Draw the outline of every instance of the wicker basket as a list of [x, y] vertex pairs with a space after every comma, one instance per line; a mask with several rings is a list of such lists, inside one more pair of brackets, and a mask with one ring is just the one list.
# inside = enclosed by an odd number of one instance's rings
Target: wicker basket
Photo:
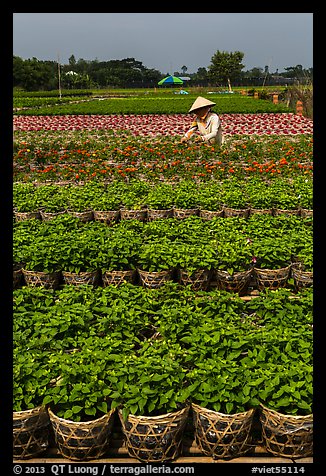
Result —
[[43, 222], [44, 221], [49, 221], [57, 217], [58, 216], [62, 215], [66, 213], [67, 213], [66, 210], [58, 212], [45, 212], [41, 210], [40, 213]]
[[233, 414], [229, 415], [204, 408], [196, 404], [192, 404], [194, 429], [195, 429], [195, 438], [198, 446], [203, 453], [214, 458], [234, 458], [245, 454], [254, 447], [252, 435], [253, 418], [255, 409], [251, 409], [245, 412]]
[[260, 214], [260, 215], [262, 214], [273, 215], [273, 208], [265, 209], [250, 208], [249, 216]]
[[27, 286], [43, 286], [52, 289], [56, 289], [60, 283], [61, 273], [58, 271], [50, 273], [38, 271], [33, 271], [22, 269], [22, 272]]
[[101, 211], [95, 211], [94, 209], [93, 214], [94, 220], [109, 224], [113, 223], [117, 221], [119, 217], [119, 210]]
[[288, 279], [290, 275], [291, 265], [276, 270], [270, 269], [262, 269], [254, 267], [253, 270], [254, 277], [255, 277], [258, 289], [261, 290], [268, 288], [274, 290], [278, 289], [282, 287], [286, 286]]
[[121, 219], [135, 219], [141, 221], [146, 221], [147, 217], [147, 210], [145, 209], [137, 210], [133, 210], [121, 209], [120, 211], [120, 215]]
[[127, 449], [130, 456], [136, 458], [142, 462], [161, 462], [175, 460], [181, 454], [182, 436], [187, 420], [189, 406], [178, 411], [158, 416], [149, 417], [129, 415], [125, 422], [120, 409], [119, 414], [120, 419]]
[[55, 441], [61, 454], [71, 460], [86, 460], [99, 458], [106, 452], [109, 446], [113, 423], [115, 408], [108, 413], [97, 419], [85, 422], [75, 422], [58, 417], [50, 408], [49, 413], [50, 419], [54, 433]]
[[301, 214], [299, 209], [283, 209], [273, 208], [273, 216], [287, 215], [288, 216], [300, 216], [300, 214]]
[[173, 217], [179, 219], [183, 219], [187, 218], [191, 216], [198, 216], [199, 214], [199, 210], [198, 208], [188, 209], [183, 209], [173, 208]]
[[169, 218], [173, 217], [173, 209], [148, 209], [147, 214], [148, 221], [152, 221], [156, 219]]
[[210, 220], [216, 217], [224, 217], [224, 211], [223, 209], [218, 211], [202, 210], [202, 208], [199, 212], [199, 216], [204, 219], [206, 220]]
[[304, 271], [299, 267], [292, 265], [291, 270], [291, 277], [293, 277], [295, 286], [297, 290], [299, 290], [303, 288], [308, 287], [313, 285], [313, 272], [308, 271]]
[[263, 444], [267, 451], [275, 455], [292, 458], [300, 458], [312, 456], [313, 452], [313, 415], [299, 416], [286, 415], [269, 409], [261, 404], [260, 418]]
[[34, 457], [42, 453], [47, 450], [49, 443], [49, 438], [50, 422], [48, 413], [45, 406], [40, 406], [33, 409], [19, 412], [13, 412], [13, 454], [14, 458], [26, 459]]
[[184, 269], [179, 269], [179, 282], [183, 285], [191, 285], [192, 290], [207, 290], [209, 286], [211, 278], [211, 271], [204, 269], [199, 269], [191, 273]]
[[131, 283], [133, 283], [135, 278], [135, 270], [123, 270], [121, 271], [116, 270], [112, 271], [105, 271], [102, 275], [103, 286], [114, 285], [120, 285], [126, 282]]
[[224, 217], [239, 217], [248, 218], [250, 211], [250, 209], [249, 208], [243, 209], [239, 209], [227, 207], [223, 207], [224, 215]]
[[164, 270], [156, 272], [149, 272], [138, 269], [138, 271], [137, 269], [139, 275], [141, 284], [145, 287], [150, 288], [158, 288], [165, 284], [168, 281], [172, 279], [172, 270]]
[[87, 272], [78, 272], [80, 273], [68, 272], [62, 271], [63, 280], [65, 284], [72, 285], [81, 285], [83, 284], [94, 285], [98, 284], [99, 276], [99, 272], [100, 271], [96, 270], [95, 271]]
[[302, 218], [313, 218], [313, 209], [308, 209], [300, 208], [300, 213], [299, 213]]
[[79, 218], [81, 221], [85, 223], [93, 220], [94, 217], [93, 212], [92, 210], [87, 210], [80, 212], [75, 211], [71, 210], [67, 210], [67, 213], [72, 216], [75, 217]]
[[15, 289], [19, 287], [22, 282], [23, 276], [22, 268], [15, 270], [13, 270], [13, 289]]
[[227, 271], [223, 270], [214, 270], [213, 275], [213, 279], [215, 278], [218, 290], [219, 289], [237, 293], [242, 295], [247, 293], [249, 285], [251, 280], [252, 274], [252, 269], [245, 271], [241, 272], [237, 272], [231, 275]]
[[39, 211], [27, 212], [20, 212], [14, 211], [14, 216], [16, 221], [22, 221], [30, 219], [40, 219], [41, 217], [40, 213]]

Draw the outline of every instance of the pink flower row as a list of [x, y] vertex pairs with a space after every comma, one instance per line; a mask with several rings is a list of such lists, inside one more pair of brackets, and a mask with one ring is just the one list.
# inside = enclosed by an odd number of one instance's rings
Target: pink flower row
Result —
[[[111, 129], [115, 131], [125, 130], [135, 135], [183, 135], [193, 119], [192, 115], [177, 114], [163, 115], [158, 114], [140, 115], [125, 115], [82, 115], [50, 116], [14, 116], [14, 130], [28, 131], [49, 130], [78, 130]], [[296, 115], [292, 113], [263, 113], [261, 114], [224, 114], [220, 116], [225, 135], [241, 134], [246, 135], [254, 134], [261, 135], [267, 134], [288, 135], [313, 133], [313, 121], [303, 116]]]

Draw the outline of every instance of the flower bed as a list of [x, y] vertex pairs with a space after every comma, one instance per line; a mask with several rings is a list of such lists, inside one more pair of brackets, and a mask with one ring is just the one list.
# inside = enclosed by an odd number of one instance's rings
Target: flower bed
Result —
[[[93, 130], [108, 129], [118, 131], [128, 131], [135, 135], [147, 135], [151, 136], [162, 135], [181, 135], [188, 129], [193, 117], [188, 114], [149, 114], [145, 116], [136, 114], [118, 115], [77, 115], [49, 116], [45, 115], [39, 116], [14, 116], [14, 130], [36, 131], [45, 130]], [[225, 135], [242, 134], [272, 134], [276, 135], [311, 134], [313, 130], [313, 121], [307, 118], [290, 113], [265, 113], [260, 114], [220, 114]]]

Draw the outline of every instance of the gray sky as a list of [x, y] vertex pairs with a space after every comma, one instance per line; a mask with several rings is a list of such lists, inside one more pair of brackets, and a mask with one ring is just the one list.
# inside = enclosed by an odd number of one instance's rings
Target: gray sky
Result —
[[106, 61], [131, 57], [142, 62], [145, 67], [157, 69], [163, 73], [181, 71], [181, 66], [186, 66], [188, 73], [196, 73], [199, 67], [208, 67], [216, 50], [229, 52], [240, 51], [244, 53], [243, 63], [246, 71], [255, 67], [264, 68], [267, 64], [270, 72], [283, 71], [287, 67], [300, 64], [305, 68], [313, 67], [313, 13], [13, 13], [13, 54], [24, 59], [35, 57], [41, 60], [57, 60], [59, 54], [60, 64], [67, 64], [71, 54], [77, 59]]

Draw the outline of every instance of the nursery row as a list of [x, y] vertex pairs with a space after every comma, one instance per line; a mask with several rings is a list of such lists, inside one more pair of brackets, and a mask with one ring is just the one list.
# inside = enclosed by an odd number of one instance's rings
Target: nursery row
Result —
[[242, 180], [235, 177], [219, 181], [204, 182], [199, 184], [192, 180], [184, 180], [174, 184], [163, 182], [155, 184], [134, 179], [128, 183], [120, 181], [116, 181], [105, 183], [94, 180], [83, 184], [69, 183], [64, 186], [57, 184], [39, 184], [19, 182], [13, 184], [13, 204], [15, 212], [32, 212], [40, 210], [44, 212], [60, 212], [66, 210], [78, 212], [84, 212], [88, 210], [99, 211], [110, 211], [123, 209], [132, 210], [140, 210], [146, 208], [154, 210], [185, 209], [199, 209], [213, 211], [219, 211], [224, 208], [251, 209], [285, 209], [293, 210], [313, 208], [313, 190], [312, 179], [304, 176], [298, 176], [290, 179], [279, 177], [266, 181], [252, 177], [246, 180]]
[[[49, 115], [49, 110], [43, 111], [44, 115], [15, 115], [13, 123], [15, 131], [68, 130], [72, 131], [81, 130], [108, 129], [125, 133], [127, 131], [135, 136], [145, 135], [150, 136], [179, 136], [185, 133], [193, 119], [193, 115], [187, 114], [120, 114], [114, 115], [101, 112], [105, 115], [95, 114], [90, 114], [89, 103], [82, 103], [78, 105], [88, 112], [75, 115]], [[288, 136], [313, 133], [313, 121], [305, 117], [290, 113], [281, 113], [241, 114], [237, 111], [233, 114], [221, 114], [222, 125], [225, 136], [237, 134], [246, 135], [284, 135]], [[41, 110], [36, 111], [40, 114]]]
[[44, 403], [56, 408], [57, 415], [77, 421], [97, 417], [116, 407], [123, 407], [124, 418], [130, 413], [137, 415], [157, 415], [178, 409], [191, 402], [213, 410], [229, 414], [248, 410], [262, 403], [275, 410], [290, 414], [309, 414], [312, 410], [312, 291], [307, 289], [291, 297], [288, 290], [267, 291], [247, 302], [225, 291], [195, 292], [188, 288], [181, 288], [174, 282], [155, 290], [150, 290], [126, 284], [119, 287], [100, 288], [65, 286], [57, 291], [25, 287], [14, 291], [14, 411], [30, 409]]
[[254, 176], [265, 179], [281, 176], [293, 177], [297, 175], [312, 176], [313, 167], [312, 140], [310, 136], [301, 135], [294, 139], [275, 138], [264, 141], [257, 137], [245, 140], [235, 136], [229, 139], [227, 143], [220, 148], [203, 143], [182, 144], [173, 138], [146, 138], [139, 136], [135, 138], [127, 134], [119, 136], [107, 131], [87, 132], [51, 132], [48, 138], [44, 132], [15, 133], [17, 137], [14, 147], [14, 180], [21, 180], [95, 180], [130, 179], [134, 177], [154, 181], [165, 179], [177, 181], [187, 178], [194, 178], [201, 181], [215, 179], [219, 180], [234, 176], [247, 178]]
[[310, 219], [284, 215], [276, 217], [268, 215], [254, 215], [250, 218], [232, 217], [220, 219], [203, 220], [195, 215], [182, 220], [174, 218], [158, 219], [147, 223], [132, 219], [121, 221], [110, 226], [98, 221], [84, 222], [67, 214], [63, 214], [49, 221], [42, 221], [33, 219], [14, 222], [13, 245], [14, 264], [22, 263], [26, 270], [53, 272], [61, 270], [71, 272], [126, 270], [139, 268], [145, 271], [160, 271], [175, 268], [184, 269], [190, 272], [200, 269], [216, 269], [225, 270], [231, 273], [248, 270], [254, 265], [260, 268], [277, 269], [298, 261], [306, 271], [312, 271], [313, 228]]
[[[96, 115], [124, 115], [183, 114], [187, 114], [197, 96], [195, 94], [184, 96], [163, 97], [159, 94], [154, 97], [124, 97], [123, 100], [118, 97], [102, 98], [89, 98], [86, 103], [82, 102], [74, 104], [60, 104], [51, 106], [51, 110], [41, 104], [36, 108], [31, 104], [29, 109], [14, 112], [15, 114], [34, 115], [79, 115], [83, 114]], [[283, 103], [275, 104], [268, 100], [258, 100], [248, 96], [236, 95], [234, 96], [217, 94], [219, 95], [210, 95], [211, 99], [218, 104], [219, 114], [241, 113], [245, 114], [252, 113], [288, 113], [290, 108]]]

